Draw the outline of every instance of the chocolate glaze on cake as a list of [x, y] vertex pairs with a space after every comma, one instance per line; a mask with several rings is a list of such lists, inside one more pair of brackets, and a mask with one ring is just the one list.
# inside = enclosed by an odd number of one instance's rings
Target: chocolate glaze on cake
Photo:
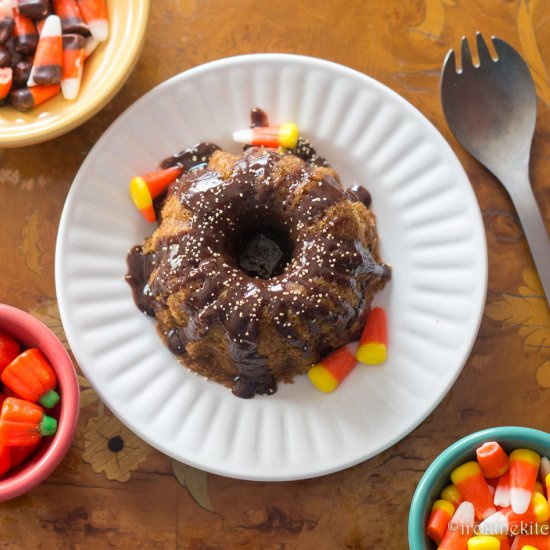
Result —
[[[319, 167], [319, 159], [314, 151], [309, 163], [293, 155], [265, 149], [249, 148], [239, 157], [222, 152], [213, 144], [199, 144], [162, 162], [162, 168], [179, 164], [186, 168], [184, 175], [170, 187], [163, 201], [161, 225], [144, 247], [133, 247], [128, 256], [128, 280], [138, 307], [146, 314], [157, 317], [158, 327], [169, 348], [194, 370], [229, 385], [237, 396], [245, 398], [276, 392], [277, 380], [289, 380], [296, 374], [304, 372], [324, 355], [358, 336], [372, 295], [381, 288], [390, 270], [379, 261], [373, 215], [366, 209], [371, 197], [363, 187], [345, 191], [332, 170]], [[265, 123], [267, 118], [256, 112], [256, 122]]]

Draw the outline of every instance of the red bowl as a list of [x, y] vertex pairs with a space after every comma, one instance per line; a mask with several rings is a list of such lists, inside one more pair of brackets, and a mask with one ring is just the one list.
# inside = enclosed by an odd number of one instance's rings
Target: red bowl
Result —
[[39, 484], [51, 474], [60, 463], [68, 451], [72, 442], [78, 420], [80, 395], [78, 381], [73, 364], [62, 343], [48, 327], [28, 313], [8, 305], [0, 304], [0, 331], [8, 334], [14, 338], [24, 347], [35, 347], [40, 349], [48, 359], [55, 371], [58, 378], [58, 391], [61, 396], [61, 401], [49, 414], [58, 419], [58, 429], [54, 437], [45, 437], [35, 454], [17, 468], [7, 473], [0, 481], [0, 502], [14, 498], [23, 494]]

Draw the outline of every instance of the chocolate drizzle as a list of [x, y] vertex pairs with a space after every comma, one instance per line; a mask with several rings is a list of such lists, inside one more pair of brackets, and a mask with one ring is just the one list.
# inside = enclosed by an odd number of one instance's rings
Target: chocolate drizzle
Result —
[[[128, 256], [128, 281], [132, 288], [137, 306], [146, 313], [153, 316], [168, 308], [168, 298], [182, 290], [181, 314], [187, 321], [184, 325], [168, 330], [164, 336], [170, 351], [185, 356], [187, 344], [206, 338], [211, 327], [221, 327], [225, 336], [227, 351], [238, 370], [234, 383], [233, 394], [243, 398], [275, 393], [277, 386], [261, 348], [261, 325], [267, 318], [275, 331], [293, 348], [313, 363], [328, 351], [319, 320], [337, 334], [347, 335], [365, 310], [366, 289], [371, 280], [382, 278], [384, 270], [358, 239], [342, 237], [339, 225], [346, 220], [336, 216], [318, 230], [310, 230], [329, 208], [350, 197], [330, 175], [313, 178], [313, 166], [298, 164], [293, 173], [279, 176], [274, 168], [283, 155], [272, 150], [249, 148], [234, 166], [230, 177], [223, 179], [219, 173], [206, 168], [207, 160], [218, 147], [211, 144], [199, 144], [192, 149], [184, 151], [162, 162], [161, 168], [182, 164], [187, 170], [168, 190], [168, 197], [175, 197], [192, 217], [189, 230], [158, 239], [153, 252], [144, 255], [141, 247], [132, 248]], [[328, 285], [341, 285], [354, 297], [351, 301], [329, 290]], [[252, 122], [263, 123], [268, 119], [257, 110]], [[355, 189], [358, 201], [365, 195]], [[299, 195], [300, 199], [292, 204], [291, 198]]]

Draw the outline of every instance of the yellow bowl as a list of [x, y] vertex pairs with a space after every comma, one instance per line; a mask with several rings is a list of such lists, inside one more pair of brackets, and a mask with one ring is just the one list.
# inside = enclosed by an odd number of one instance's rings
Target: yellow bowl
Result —
[[52, 139], [68, 132], [85, 122], [100, 110], [121, 88], [129, 76], [137, 60], [144, 43], [150, 0], [109, 0], [108, 4], [110, 27], [110, 35], [108, 40], [100, 45], [86, 62], [80, 92], [76, 100], [72, 101], [65, 100], [60, 94], [28, 113], [22, 113], [6, 105], [0, 108], [0, 148], [19, 147], [38, 143]]

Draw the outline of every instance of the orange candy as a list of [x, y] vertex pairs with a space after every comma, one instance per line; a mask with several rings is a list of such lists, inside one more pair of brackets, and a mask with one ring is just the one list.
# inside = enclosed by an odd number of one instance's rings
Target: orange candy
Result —
[[61, 89], [65, 99], [72, 100], [77, 97], [80, 87], [83, 71], [85, 55], [85, 39], [81, 36], [77, 34], [68, 34], [63, 36], [63, 53], [62, 72]]
[[474, 508], [472, 503], [466, 501], [460, 504], [452, 518], [452, 524], [453, 528], [448, 528], [438, 546], [438, 550], [468, 550], [468, 540], [472, 538], [473, 534], [474, 518]]
[[427, 526], [427, 533], [430, 538], [437, 543], [439, 543], [443, 537], [448, 527], [448, 525], [455, 511], [455, 507], [449, 502], [445, 500], [436, 500], [432, 507]]
[[550, 518], [550, 510], [548, 502], [541, 493], [535, 492], [531, 502], [527, 510], [524, 514], [518, 514], [514, 513], [511, 507], [505, 508], [489, 517], [480, 524], [480, 532], [487, 534], [505, 534], [516, 527], [545, 522]]
[[84, 22], [76, 0], [53, 0], [53, 4], [54, 12], [60, 17], [61, 21], [63, 34], [67, 34], [78, 33], [84, 36], [89, 36], [89, 30], [87, 26]]
[[30, 402], [12, 397], [8, 397], [3, 403], [0, 415], [0, 444], [7, 446], [26, 446], [33, 445], [39, 442], [43, 436], [56, 434], [57, 426], [57, 421], [53, 418], [45, 415], [43, 410], [40, 406]]
[[516, 449], [510, 455], [510, 477], [511, 507], [516, 514], [522, 514], [526, 512], [530, 504], [536, 482], [541, 459], [537, 453], [528, 449]]
[[340, 348], [311, 368], [308, 372], [308, 377], [316, 388], [323, 392], [328, 393], [332, 392], [348, 375], [352, 371], [356, 364], [356, 359], [350, 344]]
[[361, 363], [371, 365], [377, 365], [386, 361], [387, 353], [387, 318], [384, 310], [379, 307], [375, 307], [369, 313], [360, 340], [359, 346], [356, 352], [356, 357]]
[[109, 29], [107, 8], [105, 0], [78, 0], [78, 5], [81, 14], [84, 20], [87, 24], [94, 38], [101, 42], [107, 40], [109, 33]]
[[509, 470], [509, 458], [498, 442], [486, 442], [476, 450], [477, 460], [485, 478], [497, 478]]
[[15, 39], [15, 50], [20, 53], [29, 54], [35, 51], [38, 43], [38, 33], [32, 20], [19, 14], [17, 10], [14, 9], [13, 16], [14, 14], [14, 25], [13, 36]]
[[2, 383], [19, 397], [34, 403], [40, 402], [41, 405], [50, 408], [56, 405], [59, 400], [59, 395], [55, 390], [57, 383], [57, 377], [53, 369], [41, 351], [35, 348], [32, 348], [25, 351], [18, 356], [6, 367], [1, 376]]
[[53, 85], [35, 86], [28, 88], [23, 88], [13, 91], [10, 96], [11, 105], [16, 109], [25, 112], [29, 111], [43, 103], [60, 92], [61, 88], [59, 84], [55, 84]]
[[156, 221], [156, 217], [153, 206], [153, 200], [158, 196], [183, 173], [183, 168], [178, 166], [165, 169], [160, 169], [142, 176], [134, 177], [130, 182], [130, 193], [132, 200], [145, 219], [151, 223]]
[[472, 461], [464, 464], [456, 468], [451, 474], [451, 479], [453, 483], [459, 490], [465, 499], [473, 504], [475, 511], [475, 516], [478, 520], [482, 520], [496, 512], [493, 502], [493, 498], [479, 466], [476, 462]]
[[36, 53], [33, 61], [33, 65], [29, 79], [28, 86], [57, 84], [61, 82], [62, 72], [62, 35], [60, 18], [55, 15], [50, 15], [46, 19], [40, 35]]

